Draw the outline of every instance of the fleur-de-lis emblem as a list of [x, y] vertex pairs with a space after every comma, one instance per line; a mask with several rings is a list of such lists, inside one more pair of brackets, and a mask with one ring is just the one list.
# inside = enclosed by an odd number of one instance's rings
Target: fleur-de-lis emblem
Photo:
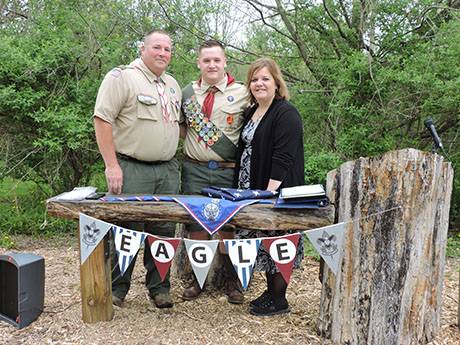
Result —
[[93, 246], [96, 244], [98, 236], [101, 230], [97, 228], [96, 224], [97, 223], [93, 221], [90, 225], [85, 225], [83, 229], [84, 232], [82, 238], [83, 242], [88, 246]]
[[324, 255], [332, 256], [338, 252], [338, 247], [336, 243], [337, 239], [335, 235], [330, 235], [325, 231], [323, 231], [322, 237], [321, 237], [317, 239], [317, 243], [319, 244], [321, 253]]

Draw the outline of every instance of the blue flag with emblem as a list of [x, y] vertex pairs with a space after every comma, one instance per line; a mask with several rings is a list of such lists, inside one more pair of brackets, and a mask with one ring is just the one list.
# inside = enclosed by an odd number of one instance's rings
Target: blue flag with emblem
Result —
[[199, 224], [211, 235], [218, 231], [223, 226], [239, 211], [244, 207], [251, 204], [259, 202], [259, 200], [249, 200], [232, 202], [228, 200], [203, 197], [174, 197], [173, 200], [180, 204], [196, 221]]
[[248, 189], [248, 190], [229, 188], [225, 188], [210, 186], [202, 189], [201, 194], [211, 197], [216, 198], [222, 198], [227, 200], [236, 201], [252, 199], [259, 199], [270, 198], [274, 197], [277, 193], [276, 191], [260, 190], [254, 190]]

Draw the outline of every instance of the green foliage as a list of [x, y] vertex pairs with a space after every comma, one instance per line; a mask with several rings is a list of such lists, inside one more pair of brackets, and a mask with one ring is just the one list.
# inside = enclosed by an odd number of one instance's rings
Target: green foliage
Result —
[[449, 257], [455, 257], [459, 258], [460, 256], [460, 233], [458, 232], [454, 233], [448, 238], [446, 250], [446, 256]]
[[[172, 33], [175, 53], [169, 70], [183, 86], [197, 77], [196, 48], [203, 39], [211, 37], [221, 39], [228, 44], [229, 69], [240, 81], [245, 79], [246, 63], [260, 56], [271, 56], [278, 62], [289, 85], [292, 100], [303, 117], [305, 137], [305, 174], [308, 183], [324, 183], [327, 172], [345, 161], [407, 147], [430, 150], [432, 142], [423, 125], [424, 118], [432, 117], [444, 142], [454, 169], [460, 170], [460, 92], [460, 22], [458, 12], [449, 8], [451, 2], [426, 0], [416, 2], [405, 0], [366, 3], [329, 1], [279, 1], [286, 11], [281, 15], [275, 7], [257, 12], [253, 8], [216, 0], [198, 0], [144, 1], [118, 0], [102, 5], [100, 1], [46, 0], [7, 3], [1, 10], [6, 14], [0, 25], [0, 178], [8, 184], [7, 197], [1, 196], [0, 225], [12, 233], [38, 228], [44, 219], [43, 199], [78, 185], [93, 184], [105, 189], [103, 169], [95, 143], [92, 125], [92, 114], [97, 90], [104, 75], [115, 66], [128, 63], [137, 55], [136, 42], [151, 28], [160, 28]], [[455, 174], [451, 213], [451, 227], [460, 228], [460, 174]], [[227, 17], [243, 15], [250, 26], [233, 27]], [[21, 192], [22, 184], [12, 187], [18, 180], [34, 182], [26, 188], [34, 191], [30, 196]], [[21, 217], [18, 212], [31, 212], [27, 217]], [[260, 20], [260, 12], [265, 14], [264, 21]], [[59, 228], [53, 221], [50, 228]], [[243, 36], [248, 42], [239, 42]]]
[[71, 231], [75, 231], [75, 224], [71, 222], [48, 217], [45, 208], [45, 199], [51, 196], [51, 189], [45, 185], [41, 185], [31, 181], [24, 182], [10, 178], [6, 178], [0, 181], [0, 227], [2, 235], [0, 237], [0, 245], [6, 247], [10, 247], [14, 246], [14, 242], [9, 235], [19, 234], [34, 235], [53, 234]]

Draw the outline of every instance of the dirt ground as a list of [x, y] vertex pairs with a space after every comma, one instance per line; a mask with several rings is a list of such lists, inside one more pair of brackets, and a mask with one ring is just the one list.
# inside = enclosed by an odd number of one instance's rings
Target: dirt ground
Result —
[[[19, 330], [4, 322], [0, 322], [0, 344], [57, 344], [61, 345], [74, 344], [275, 344], [295, 344], [330, 345], [330, 342], [317, 336], [315, 328], [320, 296], [320, 285], [318, 279], [318, 263], [311, 259], [304, 260], [302, 269], [294, 271], [288, 291], [288, 298], [292, 310], [290, 314], [264, 318], [252, 316], [248, 312], [248, 302], [259, 295], [264, 290], [264, 279], [261, 273], [255, 273], [251, 285], [245, 295], [246, 300], [245, 304], [238, 306], [227, 303], [226, 298], [219, 292], [207, 293], [196, 301], [184, 302], [179, 298], [183, 287], [181, 281], [173, 278], [172, 282], [175, 305], [171, 310], [160, 310], [151, 306], [148, 300], [147, 292], [143, 285], [144, 271], [142, 260], [138, 260], [134, 273], [133, 284], [123, 308], [116, 307], [113, 321], [93, 324], [82, 323], [79, 287], [79, 273], [78, 250], [76, 238], [69, 237], [58, 240], [33, 240], [26, 238], [15, 238], [19, 246], [17, 251], [37, 253], [45, 258], [46, 273], [45, 308], [40, 317], [26, 328]], [[457, 318], [459, 279], [458, 275], [459, 259], [449, 259], [446, 264], [445, 281], [441, 327], [439, 334], [431, 344], [436, 345], [449, 345], [460, 344], [460, 332], [456, 326]], [[0, 254], [5, 254], [5, 250], [0, 247]]]

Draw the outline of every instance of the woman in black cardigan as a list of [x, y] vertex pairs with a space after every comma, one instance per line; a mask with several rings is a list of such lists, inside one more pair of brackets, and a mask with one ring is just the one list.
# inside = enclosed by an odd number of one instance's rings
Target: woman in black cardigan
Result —
[[[243, 189], [263, 189], [275, 191], [281, 188], [295, 186], [304, 184], [304, 167], [303, 128], [301, 118], [295, 107], [288, 102], [289, 94], [279, 68], [274, 60], [267, 58], [261, 58], [252, 63], [248, 72], [247, 85], [252, 106], [247, 111], [238, 147], [237, 170], [235, 185]], [[259, 252], [254, 270], [266, 272], [267, 284], [267, 290], [260, 296], [250, 303], [251, 308], [250, 312], [255, 315], [271, 315], [289, 312], [289, 306], [286, 297], [287, 284], [268, 253], [262, 245]], [[268, 232], [252, 231], [241, 229], [237, 234], [239, 238], [263, 237], [285, 235], [285, 231], [272, 231]], [[303, 257], [303, 240], [300, 238], [294, 266], [298, 268]]]

